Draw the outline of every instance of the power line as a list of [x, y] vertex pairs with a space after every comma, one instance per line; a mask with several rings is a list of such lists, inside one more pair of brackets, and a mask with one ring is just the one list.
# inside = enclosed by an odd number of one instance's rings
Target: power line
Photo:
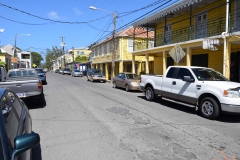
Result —
[[54, 22], [47, 23], [37, 24], [29, 23], [21, 22], [9, 19], [2, 16], [0, 16], [0, 18], [2, 18], [13, 22], [27, 25], [44, 25], [54, 23]]
[[100, 20], [101, 19], [105, 18], [109, 16], [111, 15], [108, 15], [94, 20], [83, 22], [75, 22], [61, 21], [49, 19], [34, 15], [30, 13], [20, 10], [4, 4], [0, 3], [0, 5], [14, 10], [28, 15], [37, 18], [44, 20], [50, 21], [58, 23], [73, 24], [81, 24], [88, 23]]

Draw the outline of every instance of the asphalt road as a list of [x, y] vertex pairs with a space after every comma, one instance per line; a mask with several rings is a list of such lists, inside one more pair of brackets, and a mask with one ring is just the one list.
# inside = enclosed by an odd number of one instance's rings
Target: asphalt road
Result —
[[40, 134], [41, 140], [41, 144], [33, 150], [35, 160], [96, 160], [187, 160], [185, 159], [212, 160], [233, 159], [240, 160], [240, 116], [225, 115], [214, 121], [202, 118], [194, 109], [168, 102], [159, 100], [155, 102], [147, 102], [141, 92], [126, 92], [122, 89], [114, 89], [110, 83], [92, 83], [87, 81], [85, 77], [74, 77], [48, 72], [47, 77], [48, 84], [44, 86], [44, 91], [46, 104], [42, 106], [36, 106], [31, 102], [27, 102], [33, 121], [33, 131]]

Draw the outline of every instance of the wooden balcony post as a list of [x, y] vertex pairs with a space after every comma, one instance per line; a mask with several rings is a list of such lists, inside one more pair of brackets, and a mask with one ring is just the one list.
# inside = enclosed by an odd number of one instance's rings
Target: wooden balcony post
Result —
[[192, 53], [192, 49], [189, 47], [187, 47], [186, 60], [186, 64], [187, 66], [191, 66], [191, 61]]
[[132, 55], [132, 72], [133, 74], [137, 74], [139, 73], [135, 73], [135, 55]]
[[167, 63], [166, 51], [163, 51], [163, 55], [162, 53], [163, 57], [163, 64], [162, 62], [163, 68], [163, 73], [161, 74], [164, 74], [166, 70], [166, 61]]
[[149, 74], [149, 56], [150, 55], [146, 54], [146, 64], [145, 62], [146, 66], [146, 74]]

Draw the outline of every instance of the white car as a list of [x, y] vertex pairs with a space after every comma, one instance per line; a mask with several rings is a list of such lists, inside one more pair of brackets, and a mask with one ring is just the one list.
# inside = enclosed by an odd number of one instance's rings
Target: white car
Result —
[[83, 75], [82, 71], [75, 69], [73, 70], [71, 75], [74, 77], [77, 76], [78, 77], [82, 77]]

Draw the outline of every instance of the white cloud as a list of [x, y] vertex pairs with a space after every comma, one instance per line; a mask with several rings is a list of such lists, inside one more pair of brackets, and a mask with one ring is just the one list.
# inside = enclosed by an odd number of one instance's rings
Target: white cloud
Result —
[[48, 17], [51, 19], [60, 19], [60, 18], [56, 12], [53, 11], [48, 13]]
[[75, 14], [80, 15], [82, 13], [78, 10], [79, 9], [75, 7], [73, 10], [75, 13]]

